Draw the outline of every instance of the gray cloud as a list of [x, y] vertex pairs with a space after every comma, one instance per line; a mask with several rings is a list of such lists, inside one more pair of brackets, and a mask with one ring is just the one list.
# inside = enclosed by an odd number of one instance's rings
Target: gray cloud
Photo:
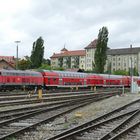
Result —
[[[28, 3], [26, 9], [22, 8], [22, 9], [9, 16], [7, 14], [0, 19], [4, 23], [0, 28], [1, 29], [0, 36], [0, 41], [2, 48], [1, 55], [15, 55], [15, 50], [7, 52], [12, 48], [16, 48], [14, 43], [14, 39], [21, 40], [19, 52], [20, 56], [30, 55], [32, 48], [32, 43], [41, 35], [45, 41], [45, 58], [49, 58], [54, 52], [58, 52], [61, 50], [65, 43], [68, 50], [83, 49], [93, 40], [98, 36], [99, 29], [103, 26], [107, 26], [109, 31], [109, 39], [108, 46], [111, 48], [118, 48], [129, 47], [130, 43], [137, 47], [140, 45], [139, 39], [140, 31], [139, 32], [140, 22], [139, 16], [140, 10], [140, 4], [139, 0], [132, 1], [130, 0], [107, 0], [109, 1], [101, 0], [96, 1], [94, 0], [60, 0], [62, 1], [54, 0], [39, 0], [41, 1], [34, 0], [30, 0], [30, 3]], [[3, 25], [6, 23], [6, 26]], [[0, 15], [1, 18], [1, 12]]]

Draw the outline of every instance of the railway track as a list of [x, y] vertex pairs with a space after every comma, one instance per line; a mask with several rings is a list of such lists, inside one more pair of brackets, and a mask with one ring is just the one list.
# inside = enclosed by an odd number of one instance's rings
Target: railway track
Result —
[[56, 96], [52, 95], [53, 96], [49, 95], [47, 98], [47, 96], [42, 98], [43, 99], [39, 100], [36, 95], [36, 98], [26, 98], [22, 100], [18, 100], [18, 98], [16, 99], [15, 97], [15, 100], [5, 101], [1, 101], [0, 103], [0, 107], [5, 106], [19, 105], [30, 104], [40, 103], [40, 101], [43, 102], [50, 102], [54, 101], [67, 100], [71, 98], [72, 99], [74, 99], [84, 97], [91, 96], [91, 95], [95, 96], [95, 94], [94, 94], [90, 92], [89, 93], [79, 94], [66, 94], [62, 95], [62, 93], [60, 96]]
[[[140, 99], [135, 101], [134, 101], [122, 107], [112, 111], [97, 118], [88, 122], [73, 128], [69, 129], [50, 138], [46, 138], [45, 140], [55, 140], [53, 139], [62, 140], [115, 140], [118, 138], [123, 137], [123, 135], [128, 133], [128, 131], [132, 131], [132, 129], [140, 126], [140, 120], [139, 122], [140, 116]], [[136, 135], [134, 139], [134, 135], [132, 135], [133, 136], [133, 140], [135, 140], [136, 139]], [[132, 133], [130, 133], [130, 136], [132, 139], [131, 135]]]
[[[25, 114], [31, 111], [32, 112], [37, 110], [40, 109], [47, 107], [59, 105], [70, 102], [79, 100], [83, 100], [87, 98], [98, 99], [96, 98], [106, 97], [110, 97], [110, 94], [108, 93], [104, 93], [106, 94], [90, 94], [90, 96], [83, 96], [76, 98], [72, 99], [74, 98], [69, 98], [66, 100], [62, 98], [61, 101], [51, 102], [45, 102], [35, 105], [37, 104], [33, 105], [35, 104], [29, 106], [17, 108], [15, 109], [10, 109], [2, 111], [0, 111], [0, 120], [7, 118], [9, 118], [20, 115]], [[112, 95], [115, 94], [114, 95], [118, 93], [116, 91], [116, 93], [112, 93]]]
[[[16, 100], [20, 100], [28, 98], [28, 97], [30, 94], [26, 93], [22, 94], [23, 93], [19, 94], [16, 94], [12, 95], [14, 94], [10, 95], [12, 94], [7, 95], [7, 94], [1, 96], [1, 93], [0, 96], [0, 101], [9, 101]], [[82, 91], [80, 92], [71, 92], [57, 93], [51, 93], [43, 94], [45, 93], [42, 94], [44, 98], [45, 97], [51, 97], [64, 96], [71, 95], [80, 94], [93, 93], [93, 91]], [[31, 93], [30, 99], [35, 99], [39, 96], [36, 94], [32, 94]]]
[[121, 132], [117, 135], [110, 139], [111, 140], [119, 140], [117, 139], [122, 140], [139, 140], [140, 136], [140, 122], [138, 122], [134, 124], [128, 128]]
[[90, 96], [99, 96], [101, 94], [108, 94], [113, 93], [111, 94], [120, 93], [122, 92], [118, 91], [114, 91], [98, 93], [94, 93], [90, 91], [91, 92], [84, 92], [76, 94], [77, 93], [71, 94], [66, 93], [64, 94], [65, 93], [58, 95], [60, 96], [56, 95], [58, 96], [52, 94], [52, 96], [50, 95], [43, 97], [40, 101], [36, 96], [35, 100], [34, 98], [27, 98], [22, 100], [18, 100], [18, 97], [17, 100], [15, 96], [14, 99], [16, 100], [4, 101], [0, 101], [0, 107], [12, 106], [19, 105], [31, 104], [35, 104], [35, 103], [37, 104], [41, 102], [53, 102], [72, 99], [75, 99], [83, 97], [84, 98]]
[[[68, 90], [59, 90], [55, 89], [57, 90], [43, 90], [43, 92], [49, 94], [47, 95], [51, 94], [50, 95], [54, 94], [58, 94], [65, 93], [63, 94], [68, 93], [68, 94], [71, 93], [79, 93], [84, 91], [87, 92], [92, 90], [90, 89], [85, 89], [79, 90], [81, 89], [77, 90], [72, 90], [74, 91]], [[21, 95], [26, 96], [27, 95], [29, 91], [15, 91], [17, 90], [10, 92], [6, 91], [8, 92], [0, 92], [0, 96], [17, 96]], [[35, 92], [33, 90], [29, 92]], [[97, 91], [101, 91], [103, 90], [99, 90]], [[107, 89], [106, 91], [108, 91]]]
[[[44, 95], [48, 97], [49, 96], [58, 96], [59, 93], [59, 95], [63, 94], [61, 95], [66, 94], [76, 94], [74, 93], [78, 94], [78, 93], [82, 94], [82, 93], [84, 94], [86, 92], [96, 92], [94, 93], [98, 92], [96, 93], [101, 92], [107, 92], [115, 90], [122, 91], [122, 88], [97, 88], [96, 91], [91, 91], [91, 89], [73, 90], [74, 91], [68, 90], [61, 90], [63, 91], [59, 90], [55, 90], [49, 91], [45, 90], [42, 92], [46, 93]], [[28, 93], [28, 91], [15, 91], [11, 92], [0, 92], [0, 97], [6, 97], [4, 96], [9, 97], [13, 98], [11, 97], [14, 96], [12, 97], [16, 96], [18, 97], [21, 96], [26, 97]], [[129, 88], [125, 88], [126, 92], [127, 91], [131, 90]]]
[[42, 108], [38, 110], [35, 110], [31, 112], [26, 112], [26, 114], [10, 119], [0, 122], [0, 140], [4, 139], [8, 137], [14, 136], [18, 134], [33, 128], [38, 125], [45, 122], [48, 122], [59, 116], [63, 114], [71, 111], [77, 108], [81, 107], [90, 103], [94, 101], [96, 101], [105, 98], [110, 97], [110, 95], [106, 95], [106, 93], [104, 97], [100, 97], [103, 95], [98, 96], [98, 98], [86, 97], [88, 98], [82, 99], [78, 99], [74, 101], [68, 102], [64, 104], [53, 107]]

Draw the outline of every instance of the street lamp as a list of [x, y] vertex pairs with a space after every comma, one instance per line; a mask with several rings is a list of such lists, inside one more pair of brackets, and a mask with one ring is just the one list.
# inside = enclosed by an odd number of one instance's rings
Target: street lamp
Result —
[[16, 54], [16, 71], [18, 68], [18, 44], [22, 41], [15, 41], [16, 45], [17, 43]]

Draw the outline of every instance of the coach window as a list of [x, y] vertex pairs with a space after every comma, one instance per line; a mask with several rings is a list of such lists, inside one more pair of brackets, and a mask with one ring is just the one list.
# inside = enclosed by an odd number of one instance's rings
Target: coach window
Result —
[[0, 74], [1, 76], [1, 71]]
[[60, 78], [62, 78], [64, 76], [61, 74], [59, 74]]
[[57, 83], [57, 79], [55, 78], [53, 78], [54, 83]]

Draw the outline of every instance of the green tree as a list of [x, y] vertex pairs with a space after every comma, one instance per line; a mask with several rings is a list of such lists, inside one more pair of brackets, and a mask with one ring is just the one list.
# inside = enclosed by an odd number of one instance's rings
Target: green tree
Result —
[[51, 70], [57, 70], [62, 71], [66, 70], [62, 67], [56, 67]]
[[47, 59], [43, 58], [42, 64], [47, 64], [49, 67], [51, 62], [50, 59]]
[[139, 74], [138, 73], [138, 69], [137, 71], [136, 67], [135, 67], [131, 69], [130, 67], [128, 72], [131, 77], [131, 72], [133, 76], [138, 76]]
[[117, 75], [128, 75], [128, 72], [124, 70], [117, 70], [112, 72], [114, 73], [112, 74]]
[[33, 48], [31, 53], [31, 57], [30, 57], [32, 65], [32, 68], [36, 68], [40, 67], [43, 60], [44, 52], [44, 45], [43, 47], [44, 43], [44, 39], [43, 41], [42, 37], [39, 37], [33, 44]]
[[95, 72], [95, 64], [92, 60], [92, 71]]
[[23, 59], [21, 60], [19, 60], [18, 65], [19, 69], [22, 70], [30, 69], [31, 67], [31, 62], [30, 61], [26, 59], [27, 60]]
[[107, 27], [101, 27], [103, 28], [99, 30], [99, 32], [97, 42], [96, 49], [94, 58], [95, 62], [95, 69], [97, 73], [103, 73], [104, 71], [104, 67], [106, 63], [107, 56], [106, 52], [107, 50], [108, 36], [108, 31]]
[[135, 76], [139, 76], [138, 71], [136, 67], [134, 67], [133, 72], [134, 77]]
[[43, 64], [38, 68], [40, 69], [51, 70], [51, 66], [47, 64]]

